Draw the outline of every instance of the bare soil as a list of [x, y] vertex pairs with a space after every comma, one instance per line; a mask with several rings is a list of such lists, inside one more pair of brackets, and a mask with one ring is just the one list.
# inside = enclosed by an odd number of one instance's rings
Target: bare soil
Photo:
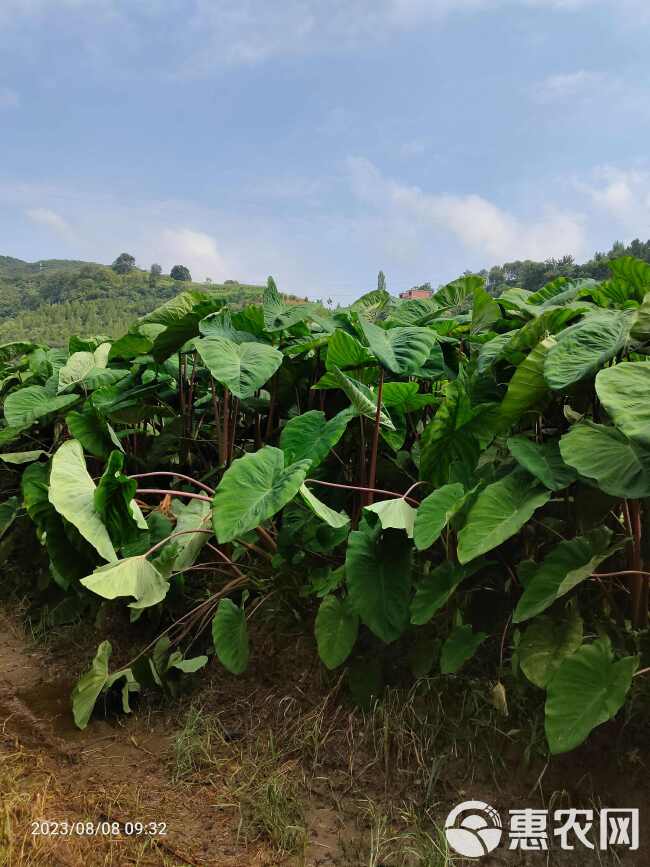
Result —
[[[93, 653], [66, 641], [43, 646], [28, 640], [17, 617], [0, 615], [0, 865], [39, 865], [73, 867], [80, 865], [221, 865], [291, 865], [313, 867], [377, 867], [392, 865], [435, 867], [470, 864], [446, 851], [438, 831], [450, 809], [462, 800], [485, 800], [506, 816], [509, 809], [578, 806], [638, 807], [641, 811], [641, 849], [634, 854], [623, 850], [614, 857], [577, 850], [573, 853], [515, 853], [503, 848], [480, 861], [484, 865], [603, 865], [620, 863], [627, 867], [650, 866], [650, 797], [647, 743], [630, 742], [614, 724], [600, 728], [584, 748], [550, 762], [536, 754], [524, 756], [523, 741], [508, 731], [508, 720], [502, 720], [503, 733], [484, 730], [485, 719], [465, 720], [462, 738], [453, 731], [454, 719], [446, 716], [433, 740], [419, 734], [414, 723], [421, 711], [417, 704], [364, 714], [348, 705], [340, 681], [325, 681], [308, 639], [298, 634], [279, 643], [273, 633], [256, 635], [256, 661], [247, 676], [233, 679], [212, 660], [193, 693], [166, 702], [144, 697], [131, 715], [94, 719], [84, 732], [73, 726], [69, 698], [71, 687]], [[118, 822], [119, 834], [33, 834], [40, 822]], [[165, 836], [126, 835], [129, 822], [166, 823]], [[196, 726], [187, 726], [190, 710], [196, 710]]]

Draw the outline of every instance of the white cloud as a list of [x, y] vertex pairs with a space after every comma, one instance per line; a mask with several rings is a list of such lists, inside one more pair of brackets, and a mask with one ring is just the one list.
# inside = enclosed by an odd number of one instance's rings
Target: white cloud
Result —
[[636, 168], [624, 169], [612, 166], [603, 166], [595, 171], [593, 179], [589, 182], [577, 181], [576, 186], [579, 190], [587, 195], [595, 207], [603, 212], [610, 220], [614, 220], [627, 234], [628, 239], [637, 236], [647, 237], [650, 221], [650, 171], [644, 168]]
[[207, 276], [216, 281], [222, 281], [230, 277], [226, 261], [218, 249], [214, 238], [203, 232], [185, 228], [169, 228], [164, 230], [157, 244], [160, 260], [168, 270], [176, 264], [186, 265], [192, 273], [194, 279], [202, 280]]
[[18, 107], [20, 103], [20, 98], [18, 93], [13, 89], [6, 87], [0, 87], [0, 110], [5, 109], [9, 109]]
[[376, 167], [366, 159], [354, 158], [349, 160], [350, 175], [353, 189], [358, 197], [374, 208], [399, 220], [412, 221], [420, 230], [432, 236], [452, 235], [468, 250], [482, 256], [491, 261], [502, 261], [514, 258], [528, 258], [543, 259], [568, 253], [581, 257], [585, 251], [584, 217], [548, 207], [543, 217], [527, 221], [501, 208], [478, 194], [456, 195], [445, 193], [426, 193], [416, 186], [409, 186], [383, 177]]
[[533, 94], [537, 101], [544, 103], [556, 101], [570, 100], [590, 93], [603, 84], [603, 75], [582, 69], [572, 72], [549, 75], [533, 88]]
[[59, 213], [47, 208], [38, 207], [25, 210], [26, 216], [33, 222], [45, 226], [67, 241], [76, 241], [76, 233], [68, 222]]

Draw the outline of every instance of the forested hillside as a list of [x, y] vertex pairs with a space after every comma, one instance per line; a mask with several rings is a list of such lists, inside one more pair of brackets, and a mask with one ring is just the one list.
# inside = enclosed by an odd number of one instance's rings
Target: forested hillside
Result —
[[148, 313], [161, 303], [177, 294], [181, 289], [206, 288], [222, 295], [225, 301], [236, 306], [261, 299], [263, 287], [230, 281], [224, 284], [198, 284], [144, 271], [134, 267], [123, 274], [101, 264], [67, 260], [47, 260], [35, 263], [29, 263], [7, 256], [0, 256], [0, 342], [24, 338], [53, 345], [65, 344], [72, 333], [101, 333], [112, 337], [124, 332], [133, 319]]

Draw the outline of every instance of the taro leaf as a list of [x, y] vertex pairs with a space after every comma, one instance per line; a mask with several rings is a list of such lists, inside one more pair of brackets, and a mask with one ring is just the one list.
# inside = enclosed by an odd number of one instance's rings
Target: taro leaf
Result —
[[289, 420], [283, 429], [280, 439], [280, 447], [285, 455], [285, 461], [289, 464], [298, 460], [309, 459], [313, 468], [319, 465], [327, 456], [332, 448], [337, 444], [345, 430], [352, 416], [348, 410], [343, 410], [327, 422], [324, 413], [317, 410], [311, 410]]
[[308, 304], [286, 304], [281, 298], [273, 279], [269, 276], [263, 297], [264, 325], [266, 332], [273, 332], [286, 329], [310, 317], [312, 305]]
[[143, 556], [136, 556], [105, 565], [81, 580], [81, 584], [101, 597], [112, 600], [119, 597], [130, 596], [137, 600], [128, 604], [131, 609], [142, 609], [157, 604], [165, 598], [169, 589], [169, 584], [152, 564]]
[[363, 519], [358, 530], [350, 534], [347, 550], [345, 568], [350, 604], [361, 620], [371, 631], [387, 644], [400, 637], [408, 623], [409, 600], [411, 587], [411, 544], [402, 532], [391, 530], [383, 532], [378, 516], [369, 513]]
[[[350, 401], [356, 413], [375, 420], [377, 409], [377, 396], [361, 383], [345, 375], [342, 371], [335, 367], [330, 374], [338, 387], [342, 389]], [[395, 427], [383, 406], [380, 415], [380, 425], [394, 431]]]
[[47, 452], [41, 449], [28, 451], [6, 453], [0, 454], [0, 460], [6, 463], [18, 465], [22, 464], [31, 463], [39, 459], [44, 455], [48, 454]]
[[34, 385], [26, 387], [13, 392], [7, 396], [4, 402], [4, 411], [7, 424], [11, 427], [24, 427], [29, 426], [39, 419], [57, 412], [74, 403], [80, 398], [76, 395], [66, 395], [54, 396], [43, 386]]
[[603, 370], [597, 374], [595, 382], [596, 391], [599, 399], [616, 426], [623, 434], [637, 443], [650, 448], [650, 362], [623, 362]]
[[636, 340], [640, 340], [646, 343], [650, 338], [650, 292], [647, 292], [640, 306], [636, 312], [631, 329], [631, 334]]
[[440, 660], [440, 667], [441, 673], [446, 674], [456, 673], [475, 653], [482, 642], [487, 638], [487, 634], [482, 632], [474, 633], [470, 625], [461, 625], [455, 627], [442, 646]]
[[535, 620], [526, 630], [519, 643], [518, 650], [520, 667], [528, 679], [538, 687], [545, 688], [564, 659], [574, 653], [582, 645], [583, 635], [583, 621], [573, 607], [569, 613], [560, 619], [544, 615]]
[[329, 339], [327, 346], [326, 367], [329, 370], [336, 368], [347, 370], [362, 367], [374, 363], [372, 356], [359, 340], [342, 329], [336, 329]]
[[569, 327], [559, 335], [556, 345], [549, 350], [544, 363], [544, 377], [548, 385], [554, 390], [563, 390], [597, 371], [604, 363], [615, 356], [625, 344], [629, 333], [631, 323], [630, 314], [626, 312], [611, 311], [606, 314], [600, 313], [591, 314], [575, 325]]
[[103, 343], [93, 351], [81, 351], [72, 353], [64, 366], [60, 368], [58, 375], [58, 393], [71, 390], [76, 385], [83, 383], [92, 372], [106, 368], [110, 349], [110, 343]]
[[212, 622], [212, 637], [217, 656], [224, 667], [233, 674], [239, 675], [246, 669], [249, 657], [249, 640], [246, 619], [244, 610], [229, 599], [225, 598], [221, 600]]
[[103, 559], [112, 563], [117, 560], [116, 553], [109, 535], [95, 506], [94, 500], [96, 487], [86, 468], [81, 444], [75, 440], [69, 440], [61, 445], [53, 457], [50, 476], [49, 499], [56, 511], [76, 527], [84, 538], [94, 547]]
[[71, 695], [74, 720], [78, 728], [83, 729], [87, 726], [98, 698], [103, 691], [108, 689], [121, 678], [125, 678], [125, 682], [122, 688], [122, 704], [125, 712], [130, 712], [129, 701], [129, 694], [140, 689], [139, 685], [136, 681], [130, 668], [119, 671], [109, 676], [108, 663], [112, 650], [110, 642], [104, 640], [98, 648], [92, 664], [90, 670], [80, 677], [75, 686]]
[[384, 382], [382, 394], [382, 402], [386, 408], [398, 410], [404, 413], [418, 411], [424, 407], [438, 404], [440, 399], [437, 395], [430, 393], [419, 393], [419, 384], [413, 381], [401, 382]]
[[201, 655], [187, 659], [183, 658], [179, 650], [170, 655], [167, 665], [167, 669], [175, 669], [187, 674], [194, 673], [204, 667], [208, 661], [207, 655]]
[[104, 472], [94, 493], [94, 505], [97, 513], [108, 531], [114, 546], [119, 549], [134, 542], [138, 538], [139, 530], [148, 530], [148, 527], [134, 499], [137, 487], [137, 480], [128, 478], [123, 472], [124, 462], [124, 453], [114, 450], [110, 455]]
[[144, 334], [133, 331], [126, 334], [112, 343], [109, 354], [109, 360], [117, 358], [129, 360], [149, 353], [152, 347], [152, 340]]
[[210, 530], [212, 525], [211, 520], [211, 505], [207, 502], [195, 499], [184, 502], [175, 498], [172, 502], [172, 511], [177, 520], [174, 533], [184, 532], [186, 535], [179, 536], [173, 539], [170, 544], [176, 546], [177, 553], [173, 561], [173, 571], [180, 572], [192, 566], [201, 550], [209, 539], [209, 535], [205, 532], [187, 533], [188, 530]]
[[252, 397], [273, 375], [281, 365], [283, 358], [282, 353], [270, 346], [255, 342], [237, 343], [222, 337], [207, 337], [196, 341], [196, 347], [203, 361], [215, 379], [230, 390], [235, 396], [241, 399]]
[[545, 359], [553, 348], [555, 344], [555, 339], [549, 336], [542, 340], [527, 356], [518, 366], [509, 383], [507, 390], [500, 407], [500, 414], [504, 427], [509, 427], [521, 418], [524, 413], [538, 407], [548, 393], [548, 386], [544, 378]]
[[351, 609], [347, 599], [339, 600], [335, 595], [328, 595], [321, 601], [315, 623], [315, 633], [319, 656], [327, 668], [331, 670], [337, 668], [347, 659], [353, 648], [357, 638], [359, 621], [358, 615]]
[[438, 539], [442, 531], [464, 502], [464, 489], [461, 484], [455, 483], [442, 486], [424, 499], [417, 510], [415, 519], [413, 539], [417, 550], [426, 550]]
[[156, 361], [160, 363], [182, 348], [187, 341], [199, 335], [199, 322], [209, 314], [218, 310], [223, 306], [223, 300], [212, 294], [192, 290], [182, 292], [159, 307], [140, 320], [140, 326], [150, 323], [163, 325], [164, 329], [155, 337], [151, 353]]
[[476, 467], [482, 444], [486, 444], [486, 436], [490, 429], [490, 414], [494, 405], [488, 404], [472, 405], [467, 383], [459, 378], [448, 384], [444, 399], [430, 424], [425, 428], [420, 441], [421, 448], [420, 477], [437, 485], [446, 485], [459, 469], [462, 475], [468, 475]]
[[413, 538], [414, 523], [416, 518], [416, 510], [411, 506], [402, 497], [391, 498], [365, 507], [366, 511], [373, 512], [378, 515], [381, 525], [384, 530], [391, 529], [402, 530], [406, 532], [408, 538]]
[[638, 667], [639, 659], [636, 655], [615, 660], [609, 639], [599, 639], [593, 643], [584, 645], [573, 654], [564, 660], [549, 682], [545, 710], [545, 731], [551, 754], [565, 753], [582, 744], [594, 728], [613, 718], [619, 711], [631, 686], [633, 676]]
[[416, 625], [423, 625], [430, 621], [434, 614], [446, 604], [462, 581], [469, 577], [485, 565], [483, 561], [477, 561], [465, 567], [458, 566], [450, 561], [445, 561], [434, 569], [422, 579], [411, 602], [410, 610], [411, 614], [411, 624]]
[[226, 338], [236, 343], [251, 342], [256, 342], [256, 337], [248, 331], [242, 331], [238, 330], [233, 326], [231, 311], [227, 308], [211, 314], [199, 322], [199, 328], [200, 332], [203, 337], [217, 337]]
[[501, 318], [501, 311], [499, 305], [491, 295], [482, 287], [476, 287], [473, 294], [474, 296], [472, 312], [471, 334], [475, 334], [487, 329]]
[[533, 481], [528, 474], [519, 469], [483, 489], [469, 511], [466, 522], [458, 536], [458, 560], [463, 564], [496, 547], [517, 533], [532, 516], [536, 510], [549, 501], [551, 493]]
[[399, 327], [386, 330], [359, 317], [359, 322], [373, 354], [384, 368], [399, 376], [409, 375], [422, 366], [428, 358], [433, 347], [437, 342], [437, 335], [428, 329], [413, 326]]
[[569, 540], [564, 540], [554, 547], [527, 581], [526, 588], [516, 607], [513, 617], [513, 623], [523, 622], [542, 612], [584, 580], [605, 560], [616, 550], [616, 546], [610, 547], [612, 532], [606, 528], [598, 528], [582, 536]]
[[560, 451], [565, 462], [576, 469], [584, 477], [595, 482], [602, 491], [615, 497], [635, 499], [650, 496], [650, 448], [645, 448], [629, 440], [615, 428], [584, 421], [574, 426], [560, 439]]
[[99, 458], [105, 458], [112, 449], [116, 447], [123, 451], [123, 447], [112, 429], [92, 405], [87, 402], [81, 412], [69, 412], [65, 419], [67, 425], [73, 437], [81, 442], [84, 450]]
[[548, 488], [553, 491], [560, 491], [576, 480], [577, 475], [574, 469], [565, 464], [560, 453], [559, 444], [556, 440], [540, 444], [536, 443], [524, 436], [508, 438], [507, 443], [510, 452], [520, 466], [538, 479]]
[[266, 446], [256, 452], [247, 454], [236, 460], [225, 473], [215, 493], [213, 501], [213, 527], [220, 543], [226, 543], [259, 526], [278, 512], [297, 494], [304, 481], [311, 462], [307, 460], [298, 461], [286, 467], [282, 450]]
[[484, 287], [485, 283], [485, 279], [477, 275], [467, 275], [453, 281], [439, 289], [435, 295], [435, 302], [441, 306], [449, 308], [461, 306], [466, 300], [470, 298], [477, 289]]
[[19, 498], [14, 496], [0, 504], [0, 540], [13, 523], [17, 514], [20, 503]]
[[608, 261], [607, 265], [615, 279], [627, 284], [635, 290], [637, 300], [641, 301], [645, 293], [650, 290], [650, 265], [646, 262], [631, 256], [627, 256]]
[[340, 528], [346, 526], [350, 523], [350, 519], [348, 515], [343, 512], [338, 512], [332, 509], [320, 500], [309, 490], [305, 484], [302, 484], [299, 491], [304, 501], [311, 510], [323, 521], [333, 528]]

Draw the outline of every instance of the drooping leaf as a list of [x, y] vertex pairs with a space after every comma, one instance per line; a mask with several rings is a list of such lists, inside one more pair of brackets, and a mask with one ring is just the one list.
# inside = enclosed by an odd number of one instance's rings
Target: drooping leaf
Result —
[[359, 619], [357, 614], [352, 610], [347, 600], [339, 600], [335, 595], [328, 595], [321, 602], [315, 622], [315, 632], [319, 655], [326, 667], [331, 670], [336, 668], [345, 662], [353, 648], [357, 638]]
[[328, 421], [322, 411], [312, 410], [290, 419], [284, 427], [280, 439], [280, 447], [285, 455], [285, 460], [287, 464], [300, 460], [309, 459], [313, 468], [319, 465], [326, 457], [342, 436], [352, 416], [349, 411], [344, 410]]
[[524, 413], [536, 408], [542, 403], [548, 392], [548, 385], [544, 378], [545, 360], [555, 345], [555, 339], [550, 336], [543, 339], [518, 366], [510, 381], [505, 395], [500, 407], [500, 416], [504, 427], [509, 427], [521, 418]]
[[47, 452], [41, 449], [36, 450], [7, 453], [0, 454], [0, 460], [6, 463], [18, 465], [32, 462], [47, 454]]
[[53, 457], [50, 477], [49, 500], [57, 512], [77, 528], [81, 534], [97, 551], [104, 560], [115, 562], [117, 558], [110, 536], [95, 506], [94, 500], [96, 487], [86, 468], [81, 444], [75, 440], [69, 440], [61, 445]]
[[91, 404], [87, 403], [81, 412], [74, 411], [67, 414], [65, 419], [70, 432], [75, 439], [79, 440], [86, 451], [97, 457], [105, 458], [114, 447], [124, 450], [119, 440], [110, 426]]
[[560, 440], [560, 451], [564, 461], [578, 471], [580, 475], [595, 482], [602, 491], [616, 497], [636, 499], [650, 496], [650, 449], [634, 443], [613, 427], [583, 421], [570, 429]]
[[77, 395], [53, 395], [43, 386], [36, 385], [26, 387], [10, 393], [4, 400], [4, 412], [7, 423], [10, 427], [23, 428], [29, 426], [38, 420], [55, 413], [73, 404], [79, 399]]
[[537, 568], [527, 582], [525, 590], [517, 605], [513, 617], [513, 623], [522, 622], [544, 611], [556, 600], [567, 593], [584, 580], [596, 569], [598, 565], [610, 556], [617, 547], [611, 548], [611, 532], [606, 528], [599, 528], [584, 535], [558, 543]]
[[402, 498], [396, 496], [396, 498], [384, 500], [365, 507], [367, 511], [373, 512], [378, 515], [381, 525], [384, 530], [391, 529], [404, 530], [409, 538], [413, 538], [413, 532], [416, 515], [416, 510]]
[[544, 377], [548, 385], [554, 390], [563, 390], [576, 383], [598, 370], [604, 363], [615, 356], [625, 344], [628, 338], [631, 322], [630, 314], [626, 312], [612, 311], [606, 314], [593, 312], [575, 325], [569, 327], [558, 336], [556, 345], [549, 350], [544, 363]]
[[124, 473], [124, 453], [114, 450], [110, 455], [104, 472], [94, 493], [94, 506], [115, 547], [119, 549], [137, 539], [140, 530], [148, 530], [147, 525], [134, 499], [138, 481], [128, 478]]
[[[331, 372], [334, 382], [341, 388], [348, 398], [357, 414], [370, 418], [374, 421], [377, 408], [376, 401], [377, 399], [373, 392], [361, 383], [347, 376], [338, 368], [334, 368]], [[383, 407], [380, 413], [380, 425], [394, 431], [395, 427], [389, 416]]]
[[346, 556], [345, 570], [350, 604], [365, 625], [384, 642], [389, 643], [397, 639], [407, 626], [411, 583], [411, 545], [404, 533], [393, 530], [383, 531], [378, 516], [369, 514], [363, 518], [358, 530], [350, 534]]
[[177, 520], [174, 533], [184, 533], [185, 535], [177, 536], [169, 545], [176, 545], [176, 555], [173, 561], [172, 568], [174, 572], [181, 572], [193, 565], [200, 552], [210, 537], [206, 532], [189, 533], [186, 531], [195, 530], [203, 531], [211, 529], [212, 523], [211, 504], [205, 501], [194, 499], [184, 502], [177, 498], [172, 501], [172, 510]]
[[599, 371], [595, 381], [596, 391], [599, 399], [616, 426], [625, 436], [643, 446], [650, 448], [650, 362], [622, 362], [614, 366]]
[[491, 295], [481, 286], [474, 289], [473, 298], [471, 332], [476, 334], [487, 329], [501, 318], [501, 311], [499, 305]]
[[224, 667], [233, 674], [239, 675], [247, 668], [249, 656], [249, 643], [246, 619], [244, 610], [229, 599], [225, 598], [221, 600], [212, 622], [212, 637], [217, 656]]
[[213, 503], [213, 527], [220, 543], [228, 542], [259, 526], [274, 515], [296, 495], [304, 481], [311, 464], [310, 460], [302, 460], [285, 467], [284, 452], [269, 445], [254, 453], [249, 453], [234, 461], [223, 477], [215, 493]]
[[520, 470], [516, 470], [503, 478], [489, 485], [480, 493], [469, 511], [466, 522], [458, 536], [458, 559], [462, 565], [496, 547], [518, 532], [534, 513], [550, 499], [550, 491], [544, 489], [526, 473]]
[[416, 371], [428, 358], [431, 351], [437, 340], [435, 333], [429, 329], [411, 326], [394, 328], [386, 330], [360, 317], [360, 325], [373, 354], [384, 368], [400, 376], [408, 375]]
[[161, 575], [152, 563], [142, 556], [136, 556], [108, 564], [98, 569], [93, 574], [82, 579], [81, 583], [94, 593], [106, 599], [112, 599], [128, 596], [136, 598], [134, 602], [128, 603], [131, 609], [142, 609], [156, 604], [164, 599], [167, 594], [170, 585]]
[[639, 662], [638, 657], [626, 657], [615, 661], [609, 640], [600, 639], [594, 643], [584, 645], [573, 654], [564, 660], [549, 682], [545, 711], [545, 731], [551, 753], [558, 754], [570, 751], [581, 744], [594, 728], [614, 717], [623, 705]]
[[413, 536], [415, 545], [418, 550], [427, 550], [439, 537], [441, 532], [464, 502], [464, 489], [461, 484], [455, 483], [442, 486], [426, 497], [418, 507], [415, 519]]
[[329, 507], [319, 499], [309, 490], [305, 484], [302, 484], [299, 490], [304, 501], [311, 510], [323, 521], [333, 528], [340, 528], [346, 526], [350, 523], [350, 519], [348, 515], [343, 512], [337, 512]]
[[440, 669], [442, 674], [449, 674], [456, 673], [475, 653], [482, 642], [487, 638], [487, 634], [482, 632], [474, 633], [470, 625], [461, 625], [455, 627], [442, 646], [440, 660]]
[[129, 693], [139, 691], [140, 686], [135, 679], [130, 668], [119, 671], [109, 676], [108, 664], [112, 649], [110, 642], [104, 640], [99, 646], [90, 669], [79, 679], [72, 692], [72, 706], [75, 723], [79, 729], [83, 729], [87, 726], [98, 698], [102, 692], [107, 690], [114, 684], [124, 677], [124, 682], [122, 688], [122, 704], [124, 712], [130, 712], [129, 699]]
[[538, 479], [548, 488], [553, 491], [563, 490], [577, 478], [575, 470], [565, 464], [561, 455], [558, 442], [554, 440], [539, 444], [524, 436], [508, 438], [507, 444], [510, 452], [520, 466]]
[[583, 622], [576, 610], [572, 609], [560, 619], [544, 615], [538, 618], [527, 628], [518, 645], [519, 664], [526, 677], [534, 684], [544, 689], [564, 659], [574, 653], [582, 645], [583, 635]]
[[238, 344], [226, 338], [213, 336], [197, 340], [195, 344], [201, 358], [215, 379], [228, 388], [238, 398], [245, 399], [250, 397], [270, 379], [282, 363], [283, 358], [282, 353], [270, 346], [260, 343], [249, 342]]

